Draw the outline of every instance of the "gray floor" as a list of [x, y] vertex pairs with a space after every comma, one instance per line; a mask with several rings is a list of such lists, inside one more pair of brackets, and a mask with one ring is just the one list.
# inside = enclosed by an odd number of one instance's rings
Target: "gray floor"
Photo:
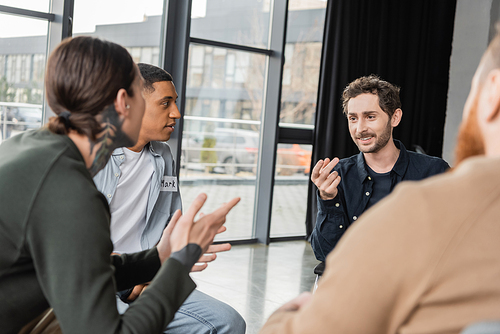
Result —
[[292, 242], [277, 242], [267, 246], [259, 244], [234, 246], [231, 251], [219, 254], [217, 260], [210, 264], [206, 270], [200, 273], [193, 273], [192, 276], [201, 291], [232, 306], [243, 316], [247, 323], [247, 334], [257, 333], [267, 318], [281, 305], [304, 291], [310, 291], [314, 283], [315, 277], [313, 273], [313, 268], [318, 262], [314, 257], [310, 244], [304, 241], [294, 241]]

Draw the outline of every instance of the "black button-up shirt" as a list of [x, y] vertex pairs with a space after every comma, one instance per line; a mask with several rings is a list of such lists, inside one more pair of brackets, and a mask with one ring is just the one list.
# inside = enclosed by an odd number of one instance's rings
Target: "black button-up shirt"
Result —
[[[341, 177], [337, 196], [331, 200], [322, 200], [317, 193], [318, 211], [316, 225], [311, 236], [311, 244], [317, 260], [324, 261], [329, 252], [333, 249], [345, 231], [366, 209], [372, 195], [373, 181], [368, 172], [363, 153], [358, 154], [341, 160], [334, 169]], [[407, 180], [420, 180], [443, 172], [450, 167], [444, 160], [418, 153], [408, 151], [400, 141], [394, 140], [395, 145], [401, 150], [398, 159], [390, 173], [391, 179], [391, 192], [397, 183]]]

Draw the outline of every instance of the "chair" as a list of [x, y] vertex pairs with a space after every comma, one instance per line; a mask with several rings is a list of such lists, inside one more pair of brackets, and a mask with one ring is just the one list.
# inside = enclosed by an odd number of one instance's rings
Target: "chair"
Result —
[[314, 270], [314, 274], [316, 274], [316, 279], [314, 284], [313, 293], [315, 292], [318, 286], [318, 282], [324, 271], [325, 267], [325, 262], [322, 262], [315, 266]]

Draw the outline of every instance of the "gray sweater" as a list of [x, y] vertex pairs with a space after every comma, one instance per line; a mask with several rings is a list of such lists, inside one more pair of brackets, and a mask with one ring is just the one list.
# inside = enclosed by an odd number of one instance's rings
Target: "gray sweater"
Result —
[[[19, 135], [0, 144], [0, 322], [3, 333], [17, 333], [19, 329], [46, 309], [52, 307], [64, 333], [161, 333], [173, 317], [175, 312], [196, 286], [188, 276], [188, 270], [175, 259], [170, 259], [161, 267], [156, 248], [136, 254], [110, 257], [113, 248], [110, 240], [109, 221], [110, 216], [107, 201], [95, 186], [78, 149], [67, 136], [55, 135], [44, 129]], [[121, 317], [116, 310], [115, 292], [152, 279], [152, 283]]]

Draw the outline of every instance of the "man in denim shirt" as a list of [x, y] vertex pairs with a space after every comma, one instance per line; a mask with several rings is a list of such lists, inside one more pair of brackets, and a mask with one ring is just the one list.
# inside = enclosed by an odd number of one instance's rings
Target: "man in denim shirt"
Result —
[[[105, 195], [109, 203], [111, 214], [111, 237], [115, 253], [130, 253], [151, 248], [159, 241], [164, 229], [177, 209], [181, 209], [181, 199], [175, 169], [175, 163], [167, 141], [174, 130], [176, 122], [181, 116], [176, 105], [177, 93], [170, 74], [158, 67], [146, 64], [137, 64], [144, 79], [144, 90], [143, 94], [146, 104], [146, 108], [137, 144], [133, 147], [116, 149], [105, 167], [95, 176], [94, 181], [99, 191]], [[245, 321], [233, 308], [195, 289], [186, 300], [164, 332], [170, 334], [179, 333], [245, 333]], [[124, 313], [131, 303], [140, 295], [147, 285], [138, 285], [133, 290], [120, 292], [117, 301], [119, 312]], [[193, 271], [204, 270], [206, 263], [215, 260], [215, 254], [200, 257], [200, 265], [194, 266]], [[206, 253], [230, 250], [229, 244], [211, 246]]]
[[450, 166], [442, 159], [408, 151], [401, 142], [393, 139], [392, 132], [401, 120], [402, 116], [399, 88], [373, 75], [356, 79], [347, 86], [343, 93], [343, 109], [348, 119], [349, 131], [353, 140], [360, 150], [360, 154], [341, 160], [337, 158], [318, 161], [311, 174], [311, 179], [318, 189], [318, 211], [316, 225], [311, 236], [311, 244], [317, 260], [324, 261], [329, 252], [333, 249], [346, 230], [362, 213], [391, 192], [396, 184], [404, 180], [419, 180], [445, 171]]

